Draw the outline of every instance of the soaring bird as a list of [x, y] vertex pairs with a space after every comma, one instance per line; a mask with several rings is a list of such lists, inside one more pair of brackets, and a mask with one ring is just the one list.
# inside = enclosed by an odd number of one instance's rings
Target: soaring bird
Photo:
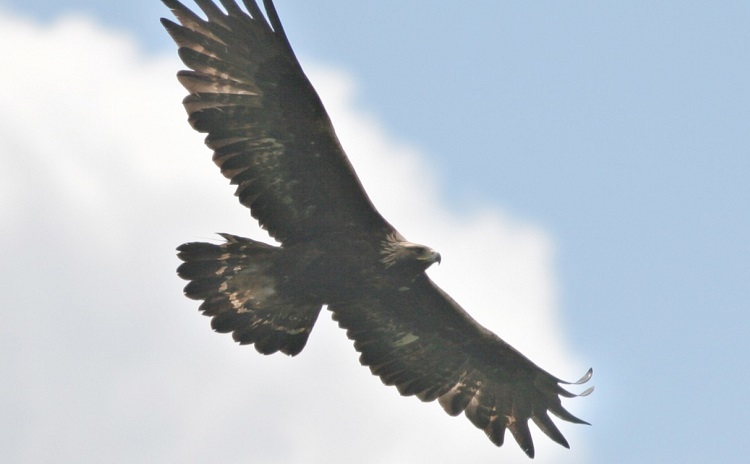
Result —
[[[271, 0], [264, 0], [265, 16], [254, 0], [243, 0], [245, 11], [233, 0], [220, 0], [221, 8], [211, 0], [195, 0], [205, 19], [175, 0], [163, 0], [180, 24], [162, 18], [162, 23], [177, 44], [179, 56], [190, 70], [179, 71], [177, 80], [190, 92], [183, 102], [193, 129], [207, 134], [205, 141], [219, 170], [236, 188], [236, 197], [279, 245], [272, 245], [225, 233], [223, 244], [189, 243], [178, 246], [179, 276], [189, 281], [184, 292], [190, 299], [201, 300], [200, 309], [217, 332], [230, 333], [239, 344], [253, 344], [261, 354], [280, 352], [293, 356], [301, 352], [324, 305], [354, 343], [362, 362], [387, 385], [394, 385], [403, 396], [413, 395], [426, 402], [436, 400], [450, 416], [462, 413], [496, 445], [501, 446], [507, 429], [528, 456], [534, 457], [529, 418], [552, 440], [568, 448], [568, 443], [548, 414], [570, 422], [586, 424], [563, 408], [560, 398], [576, 396], [560, 386], [569, 383], [552, 376], [480, 324], [429, 278], [425, 271], [442, 257], [432, 248], [406, 240], [373, 206], [340, 144], [326, 110], [296, 58]], [[576, 384], [588, 382], [591, 369]]]

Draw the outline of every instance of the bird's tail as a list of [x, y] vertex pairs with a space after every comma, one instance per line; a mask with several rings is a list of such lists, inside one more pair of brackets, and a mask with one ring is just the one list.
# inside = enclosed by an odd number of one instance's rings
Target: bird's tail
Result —
[[296, 355], [304, 348], [322, 305], [301, 301], [293, 296], [285, 295], [277, 284], [279, 279], [274, 272], [274, 266], [283, 252], [280, 248], [245, 238], [221, 233], [226, 240], [222, 245], [196, 242], [184, 244], [177, 248], [179, 258], [184, 262], [177, 270], [179, 277], [190, 281], [183, 290], [188, 298], [203, 301], [199, 309], [207, 316], [212, 317], [212, 328], [217, 332], [233, 334], [233, 338], [241, 344], [253, 344], [260, 353], [269, 354], [279, 351], [289, 355]]

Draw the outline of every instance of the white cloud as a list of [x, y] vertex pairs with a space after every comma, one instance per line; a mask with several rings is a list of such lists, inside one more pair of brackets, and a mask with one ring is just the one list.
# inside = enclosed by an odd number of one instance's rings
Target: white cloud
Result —
[[[198, 315], [197, 304], [182, 297], [173, 248], [182, 242], [212, 237], [216, 230], [263, 237], [210, 161], [201, 136], [191, 131], [179, 102], [184, 94], [173, 75], [180, 66], [175, 57], [146, 57], [131, 39], [113, 34], [83, 18], [67, 18], [45, 26], [3, 13], [0, 17], [0, 54], [4, 59], [0, 88], [0, 199], [4, 320], [0, 330], [0, 407], [1, 461], [6, 462], [374, 462], [408, 462], [474, 460], [528, 461], [513, 442], [498, 450], [464, 418], [450, 419], [439, 406], [401, 397], [358, 365], [357, 356], [343, 332], [324, 313], [305, 351], [293, 360], [280, 355], [265, 357], [209, 330], [208, 320]], [[376, 205], [408, 238], [439, 248], [445, 261], [430, 274], [476, 317], [555, 374], [579, 373], [581, 365], [571, 364], [556, 318], [550, 239], [544, 232], [489, 208], [457, 214], [441, 206], [439, 181], [420, 150], [391, 138], [372, 116], [355, 106], [356, 87], [345, 72], [312, 65], [310, 71], [337, 126], [337, 130]], [[536, 432], [539, 462], [585, 462], [584, 427], [562, 424], [574, 450], [566, 451]], [[585, 402], [575, 402], [570, 408], [580, 414]]]

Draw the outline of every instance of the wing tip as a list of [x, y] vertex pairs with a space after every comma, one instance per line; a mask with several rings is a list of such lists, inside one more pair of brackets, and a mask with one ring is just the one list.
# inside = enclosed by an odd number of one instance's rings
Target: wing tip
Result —
[[589, 368], [586, 372], [581, 378], [576, 381], [572, 382], [568, 381], [565, 381], [561, 379], [556, 379], [558, 383], [561, 383], [567, 385], [582, 385], [588, 382], [593, 376], [593, 368]]
[[582, 385], [588, 382], [592, 378], [593, 374], [593, 368], [589, 368], [587, 372], [578, 380], [574, 382], [565, 381], [558, 378], [554, 378], [557, 384], [556, 389], [558, 394], [568, 398], [584, 397], [590, 395], [594, 391], [595, 387], [591, 386], [580, 393], [573, 393], [559, 386], [560, 384], [567, 385]]

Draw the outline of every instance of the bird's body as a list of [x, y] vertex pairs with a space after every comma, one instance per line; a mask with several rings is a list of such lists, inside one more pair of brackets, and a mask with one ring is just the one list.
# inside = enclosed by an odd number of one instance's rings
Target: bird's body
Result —
[[221, 0], [224, 12], [210, 0], [195, 0], [208, 19], [200, 18], [175, 0], [163, 0], [182, 24], [162, 20], [190, 71], [180, 71], [178, 78], [191, 94], [183, 101], [193, 128], [208, 133], [206, 140], [222, 173], [236, 186], [239, 200], [280, 245], [275, 246], [224, 233], [224, 244], [190, 243], [179, 246], [179, 275], [189, 281], [184, 291], [188, 297], [203, 301], [199, 309], [211, 318], [214, 330], [231, 333], [241, 344], [253, 344], [259, 352], [296, 355], [303, 349], [322, 307], [328, 308], [361, 354], [360, 361], [386, 384], [396, 386], [402, 395], [414, 395], [425, 401], [437, 400], [450, 415], [464, 414], [497, 445], [502, 445], [506, 428], [530, 457], [535, 453], [527, 422], [530, 418], [551, 438], [566, 447], [568, 443], [548, 416], [548, 411], [569, 422], [584, 423], [563, 409], [559, 396], [575, 396], [560, 387], [561, 380], [547, 373], [469, 316], [457, 303], [431, 281], [425, 271], [441, 257], [431, 248], [407, 241], [373, 206], [339, 143], [325, 109], [293, 53], [271, 1], [264, 1], [268, 22], [254, 1], [244, 0], [246, 13], [232, 0]]

